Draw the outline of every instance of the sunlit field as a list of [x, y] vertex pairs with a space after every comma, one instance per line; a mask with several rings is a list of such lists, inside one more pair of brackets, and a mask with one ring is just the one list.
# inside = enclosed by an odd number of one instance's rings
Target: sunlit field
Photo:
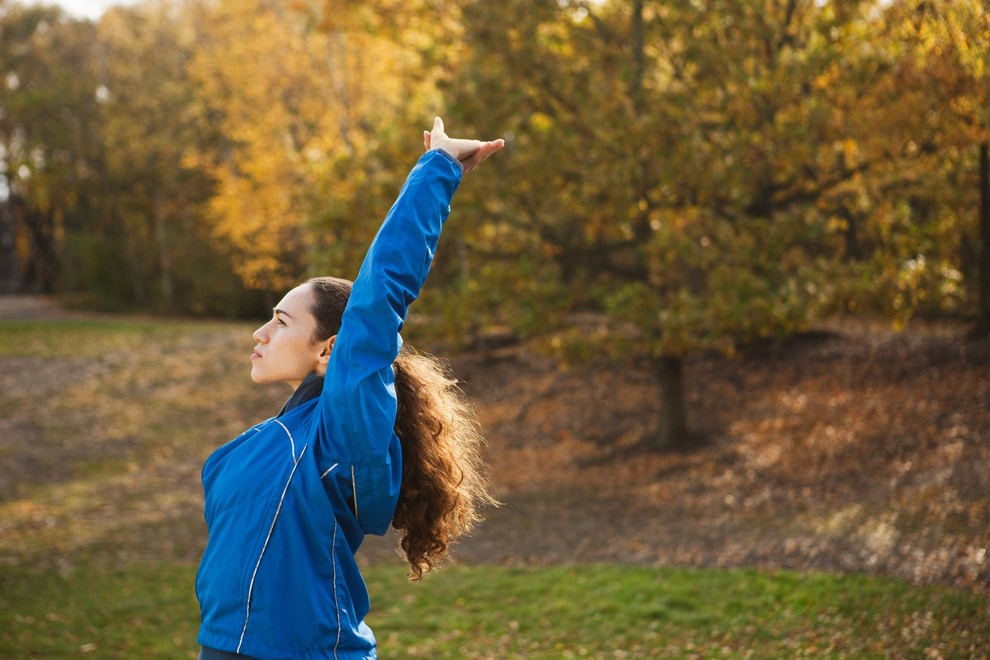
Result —
[[[192, 581], [205, 538], [198, 467], [214, 446], [279, 406], [287, 391], [253, 386], [245, 374], [251, 325], [123, 320], [0, 321], [0, 373], [3, 435], [0, 523], [0, 657], [28, 657], [194, 657], [198, 611]], [[407, 584], [401, 563], [382, 542], [369, 543], [365, 569], [374, 607], [369, 619], [378, 636], [383, 657], [507, 658], [610, 657], [980, 657], [990, 652], [990, 602], [982, 588], [913, 585], [901, 578], [812, 571], [705, 568], [703, 553], [687, 569], [661, 568], [645, 553], [637, 566], [616, 550], [615, 562], [587, 561], [587, 552], [564, 537], [557, 546], [537, 528], [560, 487], [561, 472], [541, 496], [530, 482], [499, 471], [519, 461], [510, 442], [490, 437], [494, 479], [506, 503], [455, 556], [455, 562], [418, 585]], [[479, 396], [479, 411], [499, 434], [498, 406]], [[611, 464], [634, 483], [637, 471], [618, 453]], [[650, 541], [630, 531], [630, 537], [608, 539], [617, 549]], [[667, 465], [697, 470], [707, 461], [682, 456]], [[629, 516], [647, 516], [630, 483]], [[628, 528], [650, 529], [649, 519], [632, 517]], [[579, 455], [590, 451], [586, 444], [560, 441]], [[601, 506], [588, 497], [586, 514], [593, 517]], [[603, 466], [592, 466], [584, 476], [595, 482]], [[656, 460], [648, 455], [631, 456], [634, 465]], [[728, 535], [739, 524], [725, 518], [722, 524]], [[658, 534], [657, 552], [671, 541]], [[524, 502], [542, 502], [528, 514]], [[575, 502], [565, 497], [558, 505], [573, 508]]]
[[973, 0], [411, 1], [128, 0], [82, 19], [65, 0], [0, 0], [0, 658], [196, 658], [199, 614], [193, 579], [207, 541], [200, 470], [214, 449], [277, 412], [291, 393], [285, 385], [257, 386], [250, 379], [252, 332], [288, 290], [313, 274], [355, 278], [377, 234], [380, 248], [411, 225], [429, 227], [429, 240], [395, 241], [404, 252], [386, 272], [430, 276], [401, 328], [406, 344], [446, 359], [481, 421], [494, 496], [500, 501], [422, 584], [408, 584], [394, 533], [365, 540], [356, 559], [367, 579], [381, 658], [837, 658], [990, 659], [990, 3]]

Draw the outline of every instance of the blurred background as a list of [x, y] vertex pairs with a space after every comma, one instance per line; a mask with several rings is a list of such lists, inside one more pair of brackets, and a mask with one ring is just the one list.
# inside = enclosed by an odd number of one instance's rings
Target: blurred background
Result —
[[[521, 566], [583, 562], [864, 572], [985, 593], [990, 581], [990, 437], [990, 14], [985, 3], [971, 0], [450, 0], [149, 0], [120, 6], [0, 2], [0, 385], [0, 511], [0, 563], [17, 569], [166, 559], [193, 567], [204, 542], [197, 468], [215, 445], [277, 409], [285, 394], [244, 384], [251, 326], [296, 282], [318, 273], [354, 277], [365, 250], [422, 146], [422, 132], [440, 114], [452, 136], [505, 139], [508, 147], [462, 183], [423, 297], [414, 308], [407, 335], [420, 345], [448, 356], [484, 421], [502, 506], [458, 554], [463, 562]], [[395, 560], [372, 544], [368, 562]]]

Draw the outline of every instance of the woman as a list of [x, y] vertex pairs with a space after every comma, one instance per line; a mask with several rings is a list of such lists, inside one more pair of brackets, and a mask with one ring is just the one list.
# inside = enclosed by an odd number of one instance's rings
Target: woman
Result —
[[257, 383], [286, 382], [295, 390], [281, 412], [216, 450], [206, 461], [202, 473], [209, 539], [197, 576], [197, 595], [201, 605], [200, 658], [375, 658], [375, 638], [363, 620], [371, 605], [354, 556], [365, 534], [384, 535], [390, 523], [397, 528], [414, 580], [444, 557], [450, 543], [479, 520], [477, 508], [492, 501], [481, 473], [479, 431], [452, 382], [432, 361], [403, 349], [399, 332], [427, 274], [452, 197], [463, 176], [505, 145], [501, 140], [487, 142], [449, 138], [438, 117], [431, 132], [424, 132], [425, 153], [413, 169], [370, 248], [354, 283], [327, 277], [311, 280], [290, 291], [274, 308], [272, 319], [256, 331], [251, 377]]

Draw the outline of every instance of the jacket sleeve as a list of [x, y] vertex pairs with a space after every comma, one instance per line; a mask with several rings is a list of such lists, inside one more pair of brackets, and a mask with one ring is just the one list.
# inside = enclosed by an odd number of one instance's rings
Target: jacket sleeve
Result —
[[371, 245], [355, 281], [327, 369], [321, 401], [321, 424], [334, 452], [351, 467], [349, 479], [354, 498], [352, 508], [366, 533], [383, 534], [390, 524], [401, 485], [402, 468], [400, 440], [395, 436], [396, 398], [392, 365], [402, 344], [400, 333], [410, 306], [426, 280], [444, 222], [450, 213], [450, 203], [462, 177], [460, 164], [446, 153], [435, 150], [425, 153], [412, 170]]

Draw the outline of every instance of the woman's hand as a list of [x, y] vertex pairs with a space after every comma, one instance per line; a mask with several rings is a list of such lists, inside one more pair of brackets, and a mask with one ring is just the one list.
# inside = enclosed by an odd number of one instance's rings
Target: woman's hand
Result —
[[426, 149], [441, 149], [459, 161], [463, 169], [463, 173], [467, 174], [504, 146], [504, 140], [484, 141], [465, 139], [452, 138], [446, 135], [441, 117], [436, 117], [432, 131], [424, 131], [424, 144]]

